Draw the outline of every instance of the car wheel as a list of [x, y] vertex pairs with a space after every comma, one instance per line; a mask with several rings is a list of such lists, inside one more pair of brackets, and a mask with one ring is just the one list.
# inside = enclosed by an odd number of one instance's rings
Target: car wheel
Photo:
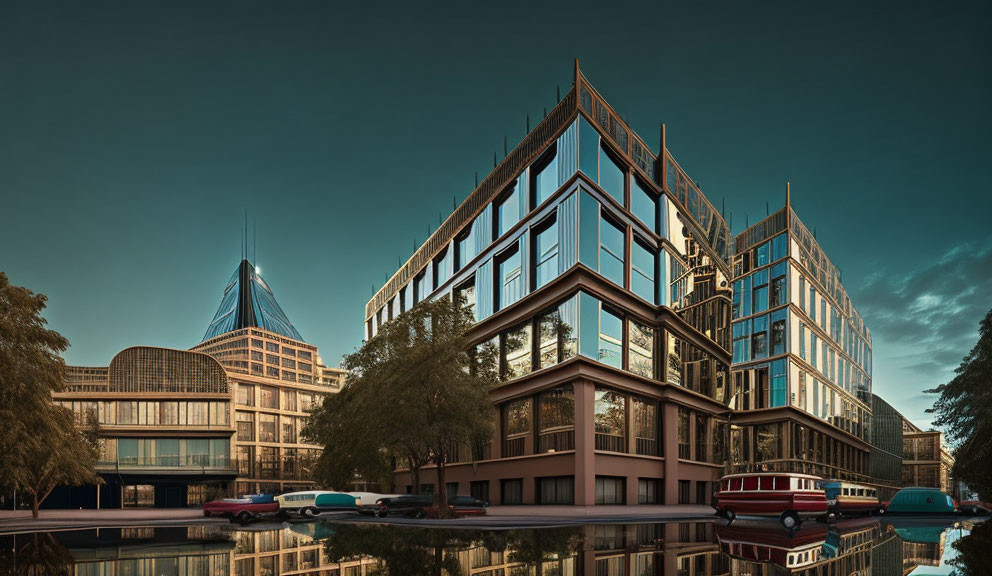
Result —
[[241, 524], [247, 524], [252, 520], [253, 516], [250, 512], [246, 511], [242, 511], [236, 516], [237, 521]]
[[781, 524], [788, 529], [792, 529], [798, 527], [801, 522], [800, 517], [795, 512], [791, 511], [786, 511], [781, 514], [780, 519]]
[[426, 513], [423, 509], [419, 509], [414, 512], [413, 517], [416, 519], [422, 519], [426, 517]]
[[317, 516], [318, 512], [316, 508], [312, 507], [307, 507], [300, 510], [301, 515], [307, 518], [313, 518]]
[[203, 516], [206, 517], [210, 517], [211, 515], [211, 513], [205, 510], [203, 512]]

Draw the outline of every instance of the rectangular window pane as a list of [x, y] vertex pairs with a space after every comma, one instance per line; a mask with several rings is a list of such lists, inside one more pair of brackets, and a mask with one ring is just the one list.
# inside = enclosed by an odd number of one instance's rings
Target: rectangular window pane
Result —
[[531, 325], [528, 323], [503, 334], [503, 344], [504, 372], [506, 379], [512, 379], [530, 373], [532, 368], [531, 351]]
[[655, 303], [655, 266], [656, 258], [654, 253], [637, 241], [632, 242], [632, 257], [631, 290], [636, 294], [645, 300], [651, 303]]
[[654, 355], [654, 339], [655, 333], [654, 329], [630, 319], [628, 323], [628, 367], [630, 371], [636, 374], [650, 378], [654, 377], [653, 359]]
[[558, 276], [559, 272], [558, 259], [559, 244], [558, 239], [558, 228], [556, 220], [545, 226], [536, 234], [534, 242], [535, 289], [540, 288]]
[[621, 368], [622, 358], [622, 319], [609, 311], [601, 308], [600, 313], [600, 328], [599, 339], [598, 360], [603, 363], [617, 368]]
[[622, 394], [608, 390], [596, 389], [594, 407], [595, 447], [599, 450], [603, 450], [619, 452], [626, 452], [625, 425], [626, 419], [625, 398]]
[[623, 286], [625, 252], [624, 245], [624, 232], [605, 218], [600, 218], [600, 252], [599, 271], [601, 275], [618, 285]]
[[644, 223], [647, 228], [653, 232], [656, 232], [657, 197], [642, 184], [637, 178], [633, 178], [631, 189], [631, 212]]

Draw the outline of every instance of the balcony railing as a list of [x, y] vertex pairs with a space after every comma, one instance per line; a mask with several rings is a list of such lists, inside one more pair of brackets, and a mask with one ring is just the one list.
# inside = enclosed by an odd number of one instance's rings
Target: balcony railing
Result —
[[552, 452], [557, 452], [570, 450], [574, 450], [574, 429], [550, 431], [540, 433], [538, 442], [539, 446], [539, 452], [543, 453]]
[[100, 470], [110, 469], [123, 471], [153, 468], [168, 468], [214, 470], [233, 470], [232, 460], [228, 457], [212, 457], [204, 455], [190, 455], [185, 457], [175, 456], [147, 457], [125, 457], [110, 461], [101, 461], [96, 464], [96, 468]]
[[626, 452], [626, 444], [624, 436], [620, 436], [600, 433], [595, 433], [595, 449], [597, 450], [617, 452]]

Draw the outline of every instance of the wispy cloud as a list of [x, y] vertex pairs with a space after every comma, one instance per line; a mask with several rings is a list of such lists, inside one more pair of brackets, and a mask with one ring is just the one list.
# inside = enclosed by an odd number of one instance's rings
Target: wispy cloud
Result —
[[922, 413], [934, 400], [934, 396], [920, 394], [952, 378], [953, 372], [977, 340], [978, 323], [992, 306], [992, 235], [983, 241], [959, 243], [935, 260], [921, 263], [917, 269], [903, 274], [880, 268], [866, 279], [857, 296], [855, 303], [872, 333], [873, 348], [875, 355], [873, 388], [910, 418], [919, 417], [917, 424], [927, 425], [930, 419]]

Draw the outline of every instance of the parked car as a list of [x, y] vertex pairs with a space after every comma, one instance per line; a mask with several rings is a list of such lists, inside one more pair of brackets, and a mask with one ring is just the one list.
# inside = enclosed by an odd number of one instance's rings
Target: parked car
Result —
[[284, 494], [276, 497], [281, 512], [296, 513], [308, 518], [312, 518], [323, 512], [334, 511], [357, 511], [362, 505], [361, 499], [347, 493], [328, 491], [304, 491]]
[[958, 506], [958, 512], [971, 516], [988, 516], [992, 511], [987, 504], [979, 501], [963, 501]]
[[887, 513], [917, 513], [954, 514], [956, 506], [952, 498], [942, 491], [932, 488], [911, 487], [902, 489], [893, 496], [887, 507]]
[[242, 523], [246, 523], [261, 516], [268, 515], [273, 515], [279, 512], [280, 506], [270, 494], [258, 494], [254, 495], [248, 495], [241, 498], [223, 499], [205, 503], [203, 507], [203, 513], [205, 517], [216, 516], [223, 516]]
[[[408, 495], [390, 498], [383, 498], [377, 501], [372, 513], [379, 517], [392, 516], [422, 518], [440, 516], [438, 508], [434, 503], [433, 495], [425, 494], [423, 495]], [[488, 502], [468, 496], [453, 495], [448, 498], [448, 504], [455, 516], [475, 516], [484, 515]]]

